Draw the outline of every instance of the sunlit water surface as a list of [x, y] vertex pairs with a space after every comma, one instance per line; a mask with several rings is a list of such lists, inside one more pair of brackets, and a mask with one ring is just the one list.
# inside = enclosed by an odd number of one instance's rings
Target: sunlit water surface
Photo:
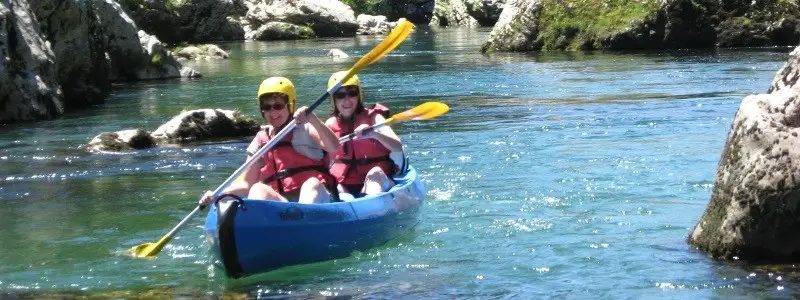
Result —
[[[89, 110], [72, 112], [57, 120], [0, 127], [0, 260], [0, 295], [178, 295], [315, 296], [342, 296], [421, 299], [434, 298], [684, 298], [728, 296], [791, 297], [800, 289], [799, 278], [792, 266], [762, 267], [715, 261], [686, 244], [686, 237], [704, 210], [713, 187], [714, 172], [734, 114], [744, 95], [765, 92], [790, 49], [767, 49], [625, 53], [479, 54], [478, 50], [489, 30], [460, 29], [434, 30], [421, 27], [397, 50], [360, 74], [369, 102], [380, 101], [397, 112], [431, 99], [450, 104], [449, 114], [430, 121], [405, 123], [396, 127], [428, 190], [420, 225], [411, 233], [384, 246], [340, 260], [290, 268], [233, 282], [214, 269], [201, 230], [202, 218], [196, 218], [155, 260], [133, 259], [122, 254], [128, 247], [156, 240], [192, 209], [200, 192], [217, 187], [243, 160], [247, 140], [145, 150], [124, 154], [89, 154], [81, 147], [100, 132], [137, 128], [152, 130], [182, 110], [214, 107], [238, 110], [256, 116], [255, 90], [264, 77], [280, 75], [295, 80], [301, 105], [319, 97], [331, 72], [348, 68], [383, 37], [225, 44], [232, 54], [231, 60], [189, 62], [206, 76], [200, 80], [144, 82], [116, 86], [105, 104]], [[354, 57], [337, 61], [324, 56], [329, 48], [340, 48]], [[326, 103], [316, 113], [325, 117], [330, 108]]]

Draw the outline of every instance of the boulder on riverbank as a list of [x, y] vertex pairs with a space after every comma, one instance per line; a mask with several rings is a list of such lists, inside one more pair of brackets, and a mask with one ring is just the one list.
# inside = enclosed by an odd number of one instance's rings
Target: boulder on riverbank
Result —
[[228, 52], [220, 48], [219, 46], [211, 44], [207, 44], [203, 45], [182, 47], [176, 48], [174, 52], [176, 57], [179, 61], [186, 60], [198, 60], [221, 59], [228, 59], [230, 55]]
[[482, 47], [481, 52], [504, 51], [577, 50], [610, 49], [615, 50], [638, 49], [695, 48], [747, 46], [794, 46], [800, 43], [800, 5], [795, 1], [722, 1], [660, 0], [629, 1], [624, 5], [607, 5], [601, 1], [516, 0], [505, 4], [501, 16], [488, 40]]
[[247, 9], [243, 0], [184, 0], [180, 1], [168, 0], [119, 0], [124, 7], [128, 11], [134, 22], [147, 32], [157, 36], [159, 40], [171, 45], [175, 45], [183, 42], [194, 43], [202, 43], [216, 41], [232, 41], [244, 39], [244, 31], [237, 20], [245, 15]]
[[354, 36], [358, 27], [353, 10], [339, 0], [274, 0], [272, 1], [250, 1], [246, 3], [248, 10], [243, 22], [246, 38], [261, 40], [299, 38]]
[[716, 257], [729, 259], [734, 258], [751, 261], [794, 262], [800, 261], [800, 236], [796, 233], [800, 225], [800, 82], [800, 46], [791, 53], [789, 61], [777, 74], [767, 94], [752, 95], [745, 98], [735, 116], [717, 169], [715, 186], [709, 203], [702, 217], [689, 236], [687, 241]]
[[258, 122], [247, 116], [243, 115], [237, 111], [218, 109], [198, 109], [182, 112], [150, 133], [142, 129], [136, 129], [102, 133], [92, 139], [87, 145], [87, 150], [94, 152], [117, 152], [148, 148], [159, 145], [176, 144], [209, 140], [245, 137], [255, 135], [261, 128]]
[[159, 41], [138, 28], [115, 0], [72, 0], [68, 1], [40, 0], [15, 0], [0, 2], [1, 25], [4, 34], [0, 35], [0, 52], [4, 53], [4, 68], [0, 68], [1, 97], [0, 114], [0, 123], [27, 121], [57, 117], [67, 109], [81, 108], [102, 103], [110, 90], [111, 81], [144, 80], [200, 76], [194, 70], [181, 66]]
[[468, 12], [464, 0], [439, 0], [435, 2], [434, 10], [430, 22], [430, 26], [450, 26], [473, 27], [477, 27], [479, 23], [476, 19], [471, 16]]
[[372, 15], [360, 14], [357, 18], [358, 27], [357, 34], [362, 35], [373, 35], [386, 34], [390, 32], [397, 24], [397, 22], [388, 22], [386, 17], [381, 15], [375, 16]]
[[0, 113], [0, 123], [12, 122], [20, 120], [32, 120], [49, 118], [62, 114], [64, 110], [62, 99], [62, 93], [58, 80], [55, 55], [40, 32], [38, 23], [30, 6], [25, 2], [16, 2], [0, 1], [0, 49], [2, 64], [0, 64]]

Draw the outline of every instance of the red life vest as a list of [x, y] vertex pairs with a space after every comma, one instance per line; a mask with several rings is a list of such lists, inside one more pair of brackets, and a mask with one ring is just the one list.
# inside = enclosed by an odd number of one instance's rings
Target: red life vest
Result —
[[[296, 151], [291, 142], [293, 137], [293, 132], [290, 132], [262, 157], [264, 161], [264, 165], [260, 170], [259, 182], [260, 181], [268, 185], [281, 194], [294, 191], [299, 189], [305, 181], [313, 177], [318, 179], [326, 186], [335, 192], [335, 179], [330, 174], [328, 170], [328, 160], [326, 156], [319, 160], [314, 160]], [[273, 137], [265, 130], [259, 132], [255, 137], [260, 145], [266, 144]]]
[[[394, 163], [390, 157], [390, 150], [378, 141], [374, 139], [366, 138], [362, 139], [352, 140], [339, 145], [337, 151], [333, 153], [334, 162], [330, 168], [330, 172], [336, 179], [338, 183], [345, 185], [360, 185], [364, 183], [367, 174], [374, 166], [379, 166], [387, 176], [393, 176], [395, 168]], [[352, 133], [360, 124], [373, 125], [376, 114], [380, 114], [387, 118], [389, 115], [389, 109], [379, 104], [376, 104], [355, 115], [352, 123], [341, 120], [337, 117], [331, 126], [331, 130], [339, 137]]]

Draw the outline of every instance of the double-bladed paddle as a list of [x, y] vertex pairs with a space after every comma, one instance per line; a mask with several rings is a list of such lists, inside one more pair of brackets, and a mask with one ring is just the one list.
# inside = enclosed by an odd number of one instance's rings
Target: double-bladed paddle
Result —
[[[335, 93], [341, 86], [343, 82], [345, 82], [365, 67], [380, 60], [385, 55], [393, 50], [408, 37], [413, 30], [414, 25], [405, 19], [401, 19], [395, 27], [385, 39], [355, 63], [355, 65], [348, 70], [347, 74], [309, 107], [307, 112], [310, 113], [329, 97]], [[296, 120], [293, 120], [281, 130], [271, 140], [252, 155], [250, 159], [241, 166], [222, 183], [213, 193], [215, 198], [235, 180], [238, 176], [244, 172], [273, 147], [297, 126]], [[172, 238], [181, 229], [200, 211], [205, 207], [198, 205], [195, 209], [180, 221], [175, 227], [159, 240], [154, 243], [144, 243], [131, 248], [130, 253], [135, 257], [152, 257], [158, 254], [161, 250]]]

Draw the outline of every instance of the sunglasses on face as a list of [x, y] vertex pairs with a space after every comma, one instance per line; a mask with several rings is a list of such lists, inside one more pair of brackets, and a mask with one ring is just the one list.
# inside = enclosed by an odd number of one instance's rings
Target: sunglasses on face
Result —
[[347, 97], [355, 97], [359, 96], [359, 90], [356, 88], [352, 89], [350, 89], [345, 92], [343, 91], [339, 91], [333, 94], [334, 99], [343, 99]]
[[283, 110], [286, 106], [286, 104], [282, 103], [276, 103], [272, 105], [264, 103], [266, 104], [262, 104], [261, 107], [262, 111], [267, 111], [274, 110], [278, 111]]

